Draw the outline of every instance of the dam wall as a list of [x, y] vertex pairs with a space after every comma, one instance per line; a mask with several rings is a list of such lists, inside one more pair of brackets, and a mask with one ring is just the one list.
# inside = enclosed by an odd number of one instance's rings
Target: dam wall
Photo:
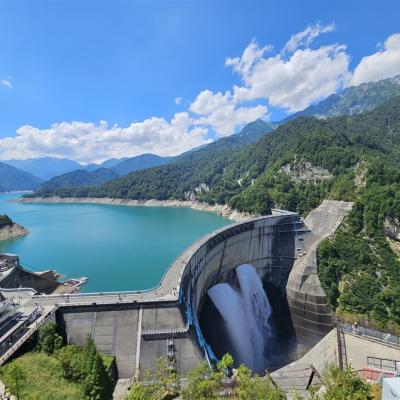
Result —
[[115, 356], [117, 377], [121, 379], [139, 377], [141, 372], [156, 369], [156, 362], [161, 357], [165, 359], [168, 355], [167, 338], [173, 338], [173, 356], [175, 360], [174, 365], [179, 373], [185, 374], [203, 360], [203, 356], [197, 345], [196, 339], [186, 326], [177, 302], [119, 303], [78, 305], [65, 305], [59, 308], [56, 315], [57, 322], [66, 342], [83, 346], [87, 336], [92, 337], [99, 351], [105, 354]]
[[[82, 345], [87, 335], [91, 335], [101, 351], [115, 356], [119, 378], [138, 377], [141, 371], [155, 368], [156, 358], [169, 356], [169, 351], [173, 352], [178, 372], [184, 374], [205, 357], [208, 361], [215, 360], [215, 354], [203, 335], [200, 320], [200, 314], [206, 300], [208, 289], [217, 284], [235, 279], [235, 268], [242, 264], [252, 264], [260, 277], [273, 309], [285, 303], [285, 309], [280, 308], [277, 317], [283, 321], [283, 329], [293, 329], [298, 342], [309, 347], [314, 345], [331, 330], [333, 322], [324, 292], [318, 279], [316, 253], [319, 242], [334, 233], [351, 207], [351, 203], [325, 201], [303, 221], [297, 213], [275, 210], [273, 215], [261, 217], [230, 225], [208, 234], [194, 243], [180, 254], [167, 270], [159, 285], [155, 288], [143, 291], [99, 293], [88, 293], [64, 295], [33, 296], [31, 302], [41, 305], [58, 304], [57, 319], [67, 342]], [[174, 342], [171, 350], [168, 343], [172, 338]], [[275, 302], [270, 299], [276, 295]]]
[[251, 264], [255, 267], [269, 296], [271, 291], [280, 292], [280, 298], [286, 301], [286, 285], [290, 271], [297, 256], [305, 251], [302, 238], [309, 230], [296, 213], [279, 211], [274, 215], [259, 218], [233, 225], [216, 233], [187, 255], [185, 261], [186, 266], [183, 272], [180, 287], [179, 299], [187, 318], [188, 324], [194, 327], [201, 347], [209, 358], [215, 358], [214, 353], [205, 340], [199, 321], [199, 316], [209, 288], [219, 283], [234, 279], [234, 269], [241, 264]]

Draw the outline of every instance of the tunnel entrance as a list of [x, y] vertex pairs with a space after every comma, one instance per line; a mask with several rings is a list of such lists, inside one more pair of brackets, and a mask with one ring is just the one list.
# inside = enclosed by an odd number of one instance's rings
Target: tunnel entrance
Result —
[[234, 273], [230, 275], [226, 282], [221, 282], [209, 288], [204, 302], [199, 314], [199, 320], [203, 335], [219, 360], [225, 353], [229, 353], [234, 357], [235, 367], [244, 364], [257, 374], [264, 375], [266, 370], [271, 371], [289, 363], [296, 358], [296, 343], [295, 334], [286, 297], [285, 290], [267, 282], [263, 282], [258, 275], [254, 266], [247, 264], [236, 266]]

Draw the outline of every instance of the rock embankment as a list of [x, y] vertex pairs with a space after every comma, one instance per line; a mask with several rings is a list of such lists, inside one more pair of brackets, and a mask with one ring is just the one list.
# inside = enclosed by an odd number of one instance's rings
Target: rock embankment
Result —
[[10, 239], [21, 236], [27, 235], [30, 232], [22, 226], [14, 223], [14, 224], [10, 226], [6, 226], [0, 229], [0, 241], [2, 241]]
[[398, 242], [400, 241], [400, 221], [396, 218], [392, 218], [386, 217], [384, 221], [384, 225], [383, 230], [385, 235], [389, 237], [389, 238]]
[[251, 218], [256, 217], [256, 215], [246, 213], [242, 213], [232, 209], [227, 205], [223, 205], [219, 204], [213, 205], [196, 201], [185, 200], [187, 201], [179, 200], [133, 200], [109, 198], [62, 198], [58, 197], [40, 198], [26, 198], [22, 197], [15, 201], [23, 203], [62, 203], [99, 204], [114, 205], [160, 207], [188, 207], [195, 210], [201, 211], [212, 212], [229, 219], [239, 222]]

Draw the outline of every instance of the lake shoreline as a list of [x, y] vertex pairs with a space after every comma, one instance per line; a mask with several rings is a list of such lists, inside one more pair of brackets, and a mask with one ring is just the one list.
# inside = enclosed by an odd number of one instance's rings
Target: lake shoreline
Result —
[[218, 215], [236, 222], [244, 221], [245, 220], [256, 217], [257, 215], [246, 213], [242, 213], [232, 209], [227, 205], [215, 204], [217, 205], [211, 205], [206, 203], [194, 201], [170, 200], [135, 200], [111, 198], [85, 198], [67, 197], [69, 198], [53, 197], [44, 198], [38, 197], [22, 197], [13, 201], [20, 203], [28, 203], [77, 204], [97, 204], [108, 205], [131, 206], [160, 207], [174, 207], [179, 208], [181, 207], [190, 208], [194, 210], [214, 213]]

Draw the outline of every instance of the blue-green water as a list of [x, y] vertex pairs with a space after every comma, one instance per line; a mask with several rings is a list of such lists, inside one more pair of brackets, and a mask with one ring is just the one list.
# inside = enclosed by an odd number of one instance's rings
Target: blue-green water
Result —
[[0, 194], [0, 214], [7, 214], [16, 222], [24, 226], [30, 231], [29, 235], [10, 241], [0, 242], [0, 250], [20, 255], [22, 265], [31, 270], [55, 269], [67, 278], [85, 276], [89, 279], [81, 290], [86, 292], [146, 289], [157, 285], [166, 269], [185, 247], [206, 233], [229, 223], [228, 220], [211, 213], [201, 212], [185, 208], [155, 207], [133, 207], [85, 204], [21, 204], [8, 201], [20, 196], [16, 194]]

